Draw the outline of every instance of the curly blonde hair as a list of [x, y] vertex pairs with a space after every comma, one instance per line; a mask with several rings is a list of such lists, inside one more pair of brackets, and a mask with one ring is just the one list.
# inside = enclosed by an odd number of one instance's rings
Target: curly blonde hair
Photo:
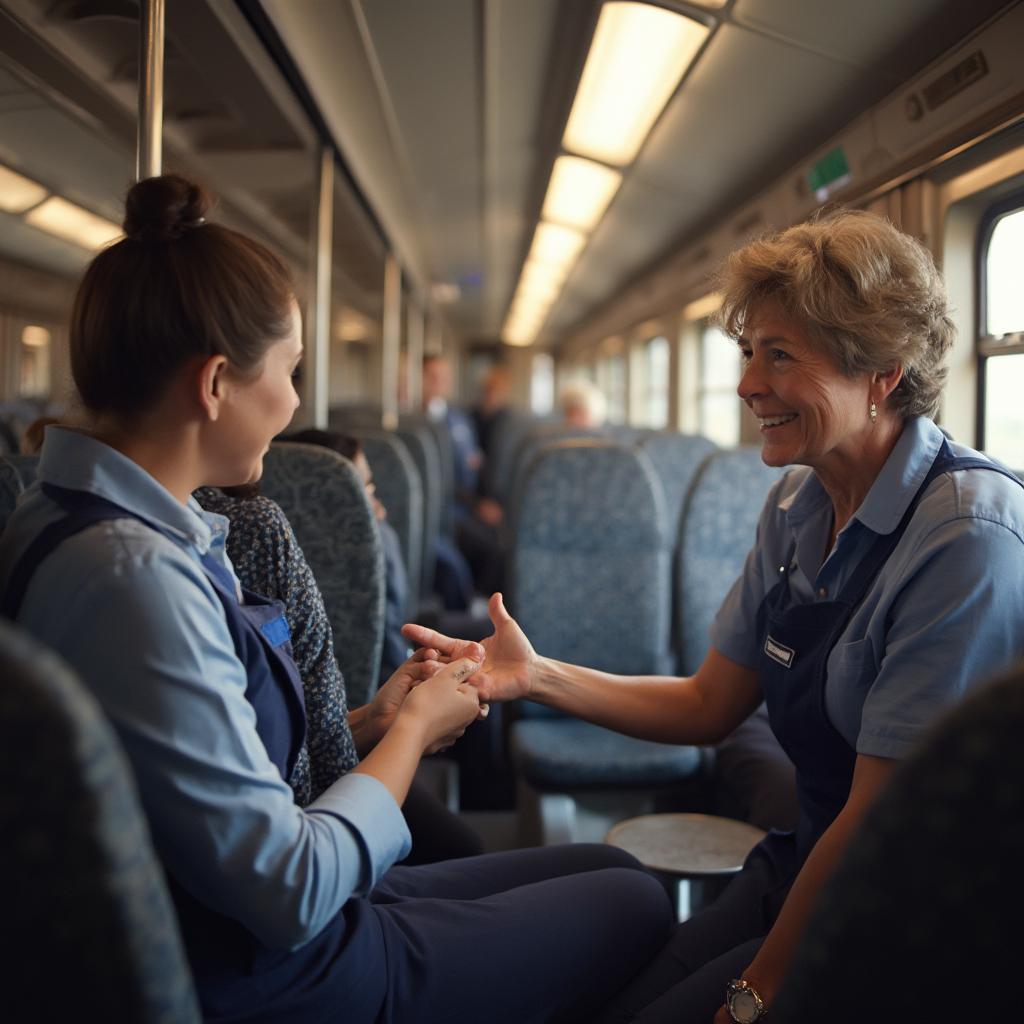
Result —
[[948, 371], [943, 362], [955, 338], [955, 327], [950, 317], [944, 285], [928, 250], [884, 219], [863, 211], [840, 210], [761, 238], [730, 254], [717, 274], [717, 287], [724, 297], [717, 321], [728, 336], [739, 339], [748, 316], [761, 301], [773, 299], [831, 354], [845, 376], [888, 371], [898, 364], [903, 368], [902, 379], [887, 402], [900, 417], [934, 416]]

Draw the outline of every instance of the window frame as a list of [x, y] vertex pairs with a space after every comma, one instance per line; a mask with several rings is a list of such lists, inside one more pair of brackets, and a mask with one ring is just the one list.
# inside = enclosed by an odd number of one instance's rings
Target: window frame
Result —
[[977, 449], [984, 450], [986, 442], [985, 433], [987, 377], [989, 360], [1007, 355], [1024, 354], [1024, 331], [1002, 337], [1016, 340], [995, 340], [987, 333], [988, 301], [988, 252], [996, 226], [1005, 216], [1018, 212], [1024, 214], [1024, 189], [1020, 189], [991, 205], [982, 214], [978, 226], [975, 259], [976, 276], [975, 365], [976, 388], [975, 401], [975, 441]]

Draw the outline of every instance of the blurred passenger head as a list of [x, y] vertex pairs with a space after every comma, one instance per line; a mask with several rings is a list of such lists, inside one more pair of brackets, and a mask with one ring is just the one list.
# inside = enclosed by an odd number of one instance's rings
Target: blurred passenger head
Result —
[[137, 182], [127, 194], [124, 226], [125, 237], [95, 256], [80, 284], [72, 310], [70, 340], [72, 373], [83, 403], [90, 412], [131, 417], [155, 403], [175, 373], [191, 359], [223, 355], [234, 372], [245, 377], [258, 377], [267, 349], [293, 332], [295, 300], [291, 275], [282, 261], [263, 245], [231, 229], [205, 220], [211, 203], [203, 188], [177, 175], [166, 175]]
[[607, 414], [607, 404], [604, 395], [598, 387], [589, 381], [580, 379], [569, 382], [562, 389], [559, 396], [559, 405], [565, 425], [580, 428], [597, 428], [604, 424]]
[[423, 360], [422, 381], [422, 399], [425, 408], [432, 400], [439, 399], [446, 401], [451, 397], [453, 384], [451, 367], [449, 362], [443, 355], [426, 355]]
[[30, 423], [23, 432], [19, 441], [19, 452], [24, 455], [33, 455], [38, 454], [42, 446], [46, 427], [60, 423], [60, 418], [52, 416], [41, 416]]
[[839, 211], [761, 238], [730, 255], [719, 272], [718, 287], [724, 298], [718, 320], [727, 334], [738, 340], [759, 306], [773, 301], [830, 355], [842, 374], [852, 378], [861, 374], [884, 373], [902, 365], [902, 377], [886, 404], [899, 418], [935, 414], [947, 373], [944, 361], [955, 337], [943, 283], [928, 251], [914, 238], [897, 230], [886, 220], [864, 211]]
[[479, 406], [484, 413], [491, 414], [503, 408], [508, 402], [511, 386], [511, 374], [509, 369], [504, 363], [495, 363], [487, 372], [482, 382], [481, 387]]

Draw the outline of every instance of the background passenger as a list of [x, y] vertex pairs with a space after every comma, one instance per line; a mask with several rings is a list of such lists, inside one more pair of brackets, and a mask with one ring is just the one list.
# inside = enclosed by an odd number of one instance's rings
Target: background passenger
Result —
[[[983, 456], [947, 439], [933, 422], [954, 332], [942, 284], [926, 249], [878, 217], [848, 211], [767, 237], [731, 255], [721, 274], [724, 327], [739, 343], [745, 366], [737, 391], [760, 422], [763, 460], [772, 466], [799, 465], [772, 487], [761, 515], [755, 547], [713, 623], [710, 653], [692, 678], [624, 678], [539, 657], [495, 594], [490, 607], [496, 628], [478, 684], [485, 701], [525, 697], [632, 735], [670, 743], [705, 744], [721, 741], [765, 699], [775, 733], [796, 767], [801, 819], [794, 834], [771, 834], [753, 850], [742, 872], [711, 907], [680, 926], [668, 946], [599, 1019], [603, 1022], [755, 1021], [771, 1006], [821, 888], [876, 795], [942, 709], [956, 703], [972, 685], [1024, 655], [1024, 492], [1019, 481]], [[408, 626], [407, 637], [457, 655], [461, 645], [421, 627]]]
[[512, 1023], [586, 1019], [627, 981], [665, 938], [670, 914], [663, 890], [630, 859], [601, 846], [549, 848], [414, 867], [390, 867], [410, 846], [399, 808], [422, 753], [450, 744], [480, 712], [476, 691], [465, 681], [478, 666], [468, 657], [442, 666], [426, 651], [413, 658], [419, 679], [368, 756], [303, 810], [283, 779], [291, 776], [307, 725], [281, 606], [240, 589], [224, 550], [224, 523], [190, 499], [199, 486], [235, 486], [256, 481], [271, 438], [287, 426], [299, 401], [291, 381], [302, 352], [300, 322], [289, 273], [275, 256], [253, 240], [206, 220], [208, 202], [199, 187], [170, 174], [138, 183], [128, 193], [124, 237], [90, 263], [76, 296], [70, 332], [72, 374], [90, 422], [86, 431], [53, 426], [46, 434], [37, 477], [0, 536], [0, 577], [7, 613], [72, 664], [112, 721], [132, 765], [157, 852], [163, 862], [205, 1017], [238, 1021], [411, 1022], [484, 1019]]
[[607, 404], [604, 394], [595, 384], [583, 379], [577, 379], [566, 384], [561, 390], [559, 396], [559, 407], [565, 426], [583, 429], [598, 429], [604, 425], [607, 417]]

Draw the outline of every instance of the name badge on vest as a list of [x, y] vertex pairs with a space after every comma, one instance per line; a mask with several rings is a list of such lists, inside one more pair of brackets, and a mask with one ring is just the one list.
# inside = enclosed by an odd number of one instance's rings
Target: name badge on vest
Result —
[[263, 635], [273, 647], [277, 647], [289, 641], [290, 639], [290, 630], [284, 615], [281, 615], [276, 618], [261, 625], [260, 630]]
[[795, 650], [777, 642], [767, 635], [764, 646], [764, 652], [773, 660], [787, 668], [791, 668], [795, 655]]

